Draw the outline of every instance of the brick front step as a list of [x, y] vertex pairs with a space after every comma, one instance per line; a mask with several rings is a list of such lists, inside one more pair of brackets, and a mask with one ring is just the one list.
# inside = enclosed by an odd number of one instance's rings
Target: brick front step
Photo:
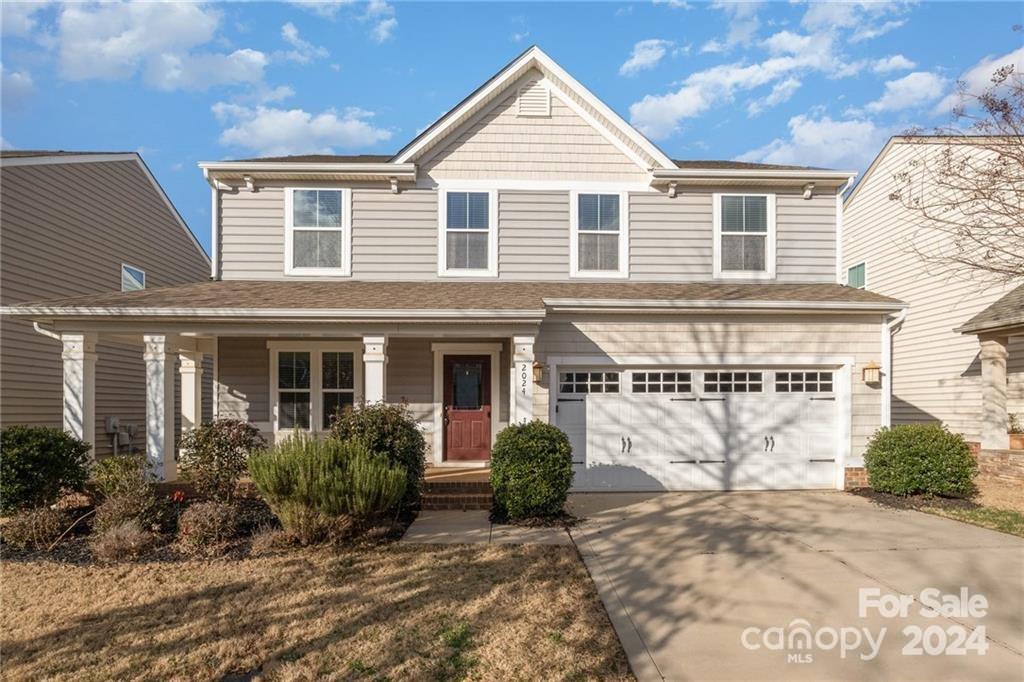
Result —
[[424, 494], [459, 495], [467, 494], [474, 495], [491, 495], [491, 487], [489, 483], [485, 481], [479, 482], [457, 482], [445, 481], [439, 482], [429, 481], [424, 484], [423, 490]]
[[426, 510], [491, 510], [493, 497], [489, 494], [448, 494], [426, 493], [421, 497], [421, 509]]

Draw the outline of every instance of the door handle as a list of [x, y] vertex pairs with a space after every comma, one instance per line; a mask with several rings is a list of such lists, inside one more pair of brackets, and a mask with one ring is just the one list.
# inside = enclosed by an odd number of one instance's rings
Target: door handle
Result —
[[768, 436], [764, 436], [764, 451], [767, 452], [769, 447], [769, 440]]
[[632, 443], [630, 437], [627, 437], [627, 453], [631, 452]]
[[770, 436], [770, 451], [773, 452], [774, 450], [775, 445], [774, 436]]
[[626, 446], [626, 441], [624, 437], [622, 439], [622, 445], [621, 449], [620, 454], [625, 452]]

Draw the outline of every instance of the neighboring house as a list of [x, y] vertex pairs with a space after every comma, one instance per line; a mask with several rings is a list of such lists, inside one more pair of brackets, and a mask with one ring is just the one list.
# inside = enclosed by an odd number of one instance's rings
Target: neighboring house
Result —
[[[909, 313], [894, 340], [892, 360], [892, 422], [897, 423], [941, 422], [972, 441], [981, 441], [984, 420], [982, 398], [982, 346], [974, 336], [961, 334], [958, 329], [1009, 291], [1012, 285], [998, 286], [967, 278], [967, 271], [953, 271], [925, 258], [930, 254], [942, 253], [949, 237], [931, 228], [913, 211], [889, 196], [899, 188], [895, 175], [909, 172], [916, 186], [928, 181], [924, 168], [948, 148], [949, 137], [895, 137], [889, 140], [845, 202], [843, 216], [843, 264], [849, 286], [863, 287], [910, 303]], [[1003, 411], [1024, 411], [1024, 339], [1018, 336], [1007, 341], [1009, 361]], [[1001, 447], [989, 439], [984, 447]], [[1007, 441], [1004, 426], [1001, 442]], [[957, 144], [970, 145], [969, 138]]]
[[[95, 408], [76, 378], [87, 367], [73, 349], [83, 333], [123, 334], [146, 340], [150, 400], [149, 457], [165, 478], [174, 478], [172, 413], [165, 406], [174, 357], [215, 357], [215, 414], [247, 419], [274, 438], [297, 429], [324, 430], [334, 409], [362, 401], [406, 402], [427, 433], [432, 465], [486, 465], [495, 436], [506, 425], [536, 418], [556, 424], [572, 438], [578, 490], [836, 488], [863, 476], [861, 457], [868, 437], [887, 420], [886, 395], [877, 369], [886, 356], [889, 323], [905, 306], [892, 298], [840, 285], [838, 247], [841, 193], [852, 172], [712, 161], [672, 161], [535, 46], [523, 53], [392, 157], [308, 156], [200, 163], [211, 188], [214, 280], [207, 283], [31, 304], [10, 312], [44, 322], [66, 335], [66, 407], [70, 420]], [[196, 401], [182, 401], [187, 420], [195, 419]]]
[[[4, 151], [0, 153], [0, 241], [0, 302], [4, 307], [35, 300], [164, 287], [202, 281], [209, 277], [209, 259], [137, 153], [38, 151]], [[63, 425], [62, 344], [45, 326], [36, 332], [31, 321], [0, 316], [0, 425]], [[94, 442], [97, 455], [113, 452], [115, 436], [120, 439], [119, 449], [145, 449], [145, 377], [141, 345], [132, 338], [110, 334], [81, 350], [87, 358], [101, 358], [89, 372], [95, 390], [89, 425], [76, 424], [74, 430]], [[120, 436], [108, 432], [108, 418], [117, 419]]]

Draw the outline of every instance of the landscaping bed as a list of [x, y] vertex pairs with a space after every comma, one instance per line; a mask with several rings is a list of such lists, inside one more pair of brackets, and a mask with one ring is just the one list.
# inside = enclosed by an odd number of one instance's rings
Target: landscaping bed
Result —
[[30, 556], [3, 562], [4, 607], [0, 613], [4, 676], [11, 679], [60, 678], [110, 678], [216, 679], [235, 674], [237, 679], [631, 679], [626, 659], [586, 571], [573, 547], [527, 546], [417, 546], [392, 543], [373, 546], [289, 548], [258, 556], [242, 548], [216, 559], [183, 558], [162, 550], [133, 564], [67, 563]]

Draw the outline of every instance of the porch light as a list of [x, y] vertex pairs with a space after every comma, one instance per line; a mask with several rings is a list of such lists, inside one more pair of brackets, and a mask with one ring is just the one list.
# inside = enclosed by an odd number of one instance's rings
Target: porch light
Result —
[[532, 375], [534, 383], [540, 383], [542, 379], [543, 375], [544, 366], [542, 363], [535, 361], [532, 366]]
[[863, 367], [862, 374], [864, 383], [877, 385], [881, 383], [881, 368], [876, 362], [870, 361]]

